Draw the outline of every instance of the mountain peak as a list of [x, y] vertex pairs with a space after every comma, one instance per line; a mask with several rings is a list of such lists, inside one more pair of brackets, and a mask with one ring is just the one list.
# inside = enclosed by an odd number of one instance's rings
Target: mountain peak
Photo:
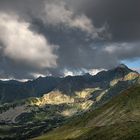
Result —
[[117, 68], [112, 69], [112, 72], [118, 75], [122, 75], [123, 77], [128, 74], [132, 72], [136, 72], [134, 71], [129, 68], [124, 64], [121, 64], [116, 67]]
[[118, 64], [118, 68], [130, 69], [124, 64], [120, 64], [119, 66]]
[[85, 73], [84, 76], [89, 77], [93, 76], [89, 73]]
[[124, 64], [121, 64], [119, 65], [114, 69], [118, 71], [123, 71], [127, 73], [131, 72], [135, 72], [129, 68]]

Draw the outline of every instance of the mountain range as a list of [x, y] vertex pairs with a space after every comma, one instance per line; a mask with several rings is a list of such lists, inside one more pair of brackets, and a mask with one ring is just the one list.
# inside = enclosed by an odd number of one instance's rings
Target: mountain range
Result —
[[[93, 76], [87, 73], [87, 74], [78, 76], [56, 77], [40, 77], [34, 80], [25, 82], [11, 81], [0, 81], [0, 139], [27, 139], [35, 137], [40, 135], [46, 133], [46, 134], [40, 137], [34, 139], [63, 140], [67, 139], [72, 140], [78, 139], [76, 140], [86, 140], [95, 138], [100, 140], [116, 139], [120, 139], [125, 137], [125, 133], [121, 134], [120, 130], [123, 130], [125, 123], [128, 127], [134, 124], [135, 128], [131, 130], [135, 132], [140, 127], [139, 122], [140, 120], [138, 119], [140, 114], [139, 105], [138, 98], [139, 100], [140, 85], [140, 77], [139, 73], [130, 69], [123, 64], [122, 64], [108, 71], [102, 71], [97, 74]], [[140, 133], [138, 131], [138, 136], [134, 136], [134, 138], [138, 138]], [[109, 131], [113, 132], [106, 136], [105, 134], [110, 132]], [[121, 129], [116, 132], [115, 133], [116, 128]], [[132, 135], [128, 136], [128, 138], [132, 138]], [[130, 128], [126, 134], [132, 129]], [[116, 135], [120, 135], [117, 137]]]
[[[57, 77], [40, 77], [34, 80], [25, 82], [21, 82], [13, 80], [7, 81], [0, 81], [0, 103], [7, 103], [12, 102], [17, 100], [26, 99], [30, 97], [40, 97], [46, 93], [47, 93], [53, 90], [57, 89], [67, 94], [74, 94], [75, 91], [78, 91], [87, 88], [93, 87], [98, 87], [105, 88], [110, 86], [110, 83], [108, 82], [116, 82], [112, 80], [121, 81], [123, 81], [120, 79], [125, 78], [130, 78], [131, 80], [131, 76], [135, 78], [135, 76], [137, 76], [138, 73], [134, 71], [133, 71], [126, 66], [122, 64], [117, 67], [117, 68], [107, 71], [102, 71], [96, 75], [94, 76], [91, 75], [87, 73], [87, 74], [79, 76], [68, 76], [63, 78]], [[135, 75], [131, 75], [132, 74], [133, 74]], [[128, 76], [130, 77], [125, 77]]]

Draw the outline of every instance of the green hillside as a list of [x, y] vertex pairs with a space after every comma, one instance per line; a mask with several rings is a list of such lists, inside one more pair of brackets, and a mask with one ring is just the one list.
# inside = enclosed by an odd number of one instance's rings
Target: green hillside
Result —
[[[0, 105], [0, 139], [27, 139], [39, 136], [53, 129], [61, 126], [67, 121], [71, 120], [71, 126], [73, 123], [74, 129], [74, 134], [69, 133], [71, 138], [73, 134], [75, 139], [75, 132], [78, 137], [82, 136], [85, 129], [88, 134], [90, 129], [101, 126], [106, 127], [106, 124], [114, 124], [120, 116], [119, 112], [120, 108], [120, 101], [114, 101], [117, 103], [108, 106], [99, 110], [93, 111], [94, 110], [101, 107], [108, 102], [117, 96], [123, 91], [130, 87], [139, 83], [140, 78], [138, 73], [129, 69], [127, 66], [121, 65], [120, 66], [108, 71], [103, 71], [94, 76], [88, 74], [80, 76], [69, 76], [64, 78], [55, 89], [49, 92], [44, 93], [42, 97], [33, 97], [26, 99], [16, 101], [9, 103], [5, 103]], [[79, 126], [75, 128], [75, 121], [78, 125], [91, 120], [91, 122], [88, 122], [92, 125], [84, 124], [87, 126]], [[126, 108], [121, 111], [123, 115]], [[41, 85], [39, 80], [36, 85]], [[112, 116], [108, 114], [116, 114]], [[122, 119], [126, 120], [126, 116]], [[69, 131], [64, 131], [65, 134]], [[84, 114], [88, 111], [89, 113]], [[127, 113], [128, 117], [130, 115]], [[95, 118], [97, 114], [97, 118], [93, 119]]]
[[88, 111], [90, 112], [83, 114], [85, 115], [75, 117], [68, 122], [63, 126], [59, 128], [57, 128], [50, 132], [37, 138], [34, 139], [39, 140], [136, 140], [140, 139], [140, 85], [136, 85], [128, 89], [113, 99], [102, 107], [94, 111]]

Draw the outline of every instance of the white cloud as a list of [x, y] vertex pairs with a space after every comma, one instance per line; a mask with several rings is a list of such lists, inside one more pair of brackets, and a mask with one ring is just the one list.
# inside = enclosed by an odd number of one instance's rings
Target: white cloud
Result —
[[90, 69], [89, 72], [89, 74], [94, 75], [95, 75], [102, 71], [105, 71], [105, 69]]
[[50, 44], [43, 35], [33, 32], [29, 29], [30, 24], [24, 21], [19, 20], [17, 16], [15, 15], [9, 15], [4, 13], [0, 13], [0, 41], [3, 45], [2, 49], [4, 54], [3, 55], [8, 58], [16, 62], [20, 63], [24, 63], [24, 62], [29, 65], [40, 68], [53, 67], [54, 67], [58, 64], [56, 62], [57, 60], [57, 56], [53, 53], [54, 49], [58, 48], [58, 46]]
[[77, 70], [72, 70], [64, 69], [63, 74], [64, 72], [64, 76], [71, 76], [82, 75], [86, 73], [89, 73], [91, 75], [95, 75], [100, 72], [104, 70], [105, 72], [105, 69], [88, 69], [90, 70], [86, 69], [82, 69], [75, 71]]
[[53, 75], [48, 73], [48, 74], [35, 73], [34, 73], [29, 74], [33, 77], [35, 78], [33, 79], [36, 79], [40, 77], [52, 76]]
[[66, 69], [62, 72], [64, 73], [64, 77], [69, 76], [74, 76], [75, 75], [74, 72], [70, 71]]
[[0, 80], [2, 81], [6, 81], [4, 82], [11, 80], [15, 80], [21, 82], [26, 82], [30, 79], [17, 79], [13, 78], [3, 79], [1, 78]]

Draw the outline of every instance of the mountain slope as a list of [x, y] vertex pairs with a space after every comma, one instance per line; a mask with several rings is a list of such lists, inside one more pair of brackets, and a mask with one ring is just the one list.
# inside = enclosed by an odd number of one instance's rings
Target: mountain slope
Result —
[[85, 115], [75, 117], [63, 126], [59, 128], [55, 129], [47, 134], [37, 138], [34, 139], [39, 140], [93, 140], [133, 140], [131, 139], [136, 140], [140, 139], [140, 85], [136, 85], [126, 90], [115, 98], [114, 98], [109, 102], [102, 107], [94, 111], [88, 111], [90, 112], [83, 114]]
[[61, 78], [53, 77], [40, 77], [36, 79], [31, 81], [23, 82], [13, 81], [15, 80], [9, 81], [0, 81], [0, 104], [13, 102], [16, 101], [29, 98], [30, 97], [39, 97], [43, 95], [44, 93], [52, 91], [61, 81], [62, 80]]
[[[8, 138], [15, 139], [21, 139], [21, 135], [23, 139], [33, 137], [52, 129], [61, 125], [67, 120], [75, 116], [81, 115], [89, 110], [94, 110], [97, 108], [101, 107], [106, 103], [126, 89], [140, 82], [140, 77], [138, 73], [129, 69], [129, 68], [124, 65], [122, 65], [110, 70], [101, 72], [94, 76], [88, 74], [79, 76], [69, 76], [62, 78], [47, 77], [43, 78], [39, 78], [35, 80], [26, 82], [24, 83], [20, 83], [15, 81], [1, 82], [7, 85], [16, 91], [15, 95], [12, 89], [11, 91], [11, 95], [7, 96], [10, 93], [7, 87], [8, 94], [2, 94], [5, 95], [5, 99], [11, 99], [11, 102], [14, 97], [14, 102], [1, 104], [0, 107], [0, 123], [2, 127], [0, 130], [3, 132], [0, 138], [6, 139]], [[24, 92], [23, 88], [19, 89], [21, 85], [26, 87], [27, 91], [28, 92]], [[27, 97], [22, 97], [23, 93]], [[14, 136], [11, 132], [15, 131]], [[15, 101], [15, 100], [24, 98], [21, 100]], [[27, 90], [32, 91], [31, 94]], [[22, 90], [21, 93], [18, 89]], [[8, 135], [2, 135], [6, 133]], [[14, 86], [15, 84], [18, 88]], [[26, 98], [29, 96], [31, 98]]]
[[32, 81], [25, 82], [9, 81], [3, 82], [5, 81], [0, 81], [0, 104], [7, 103], [19, 100], [26, 99], [30, 97], [40, 97], [49, 92], [57, 90], [69, 96], [74, 96], [76, 91], [81, 91], [88, 88], [100, 88], [104, 90], [110, 88], [108, 87], [113, 86], [116, 84], [120, 81], [131, 81], [138, 78], [138, 73], [134, 71], [133, 71], [126, 66], [124, 65], [119, 65], [119, 66], [113, 69], [107, 71], [103, 71], [94, 76], [87, 74], [79, 76], [68, 76], [63, 78], [57, 77], [39, 77], [39, 78]]

